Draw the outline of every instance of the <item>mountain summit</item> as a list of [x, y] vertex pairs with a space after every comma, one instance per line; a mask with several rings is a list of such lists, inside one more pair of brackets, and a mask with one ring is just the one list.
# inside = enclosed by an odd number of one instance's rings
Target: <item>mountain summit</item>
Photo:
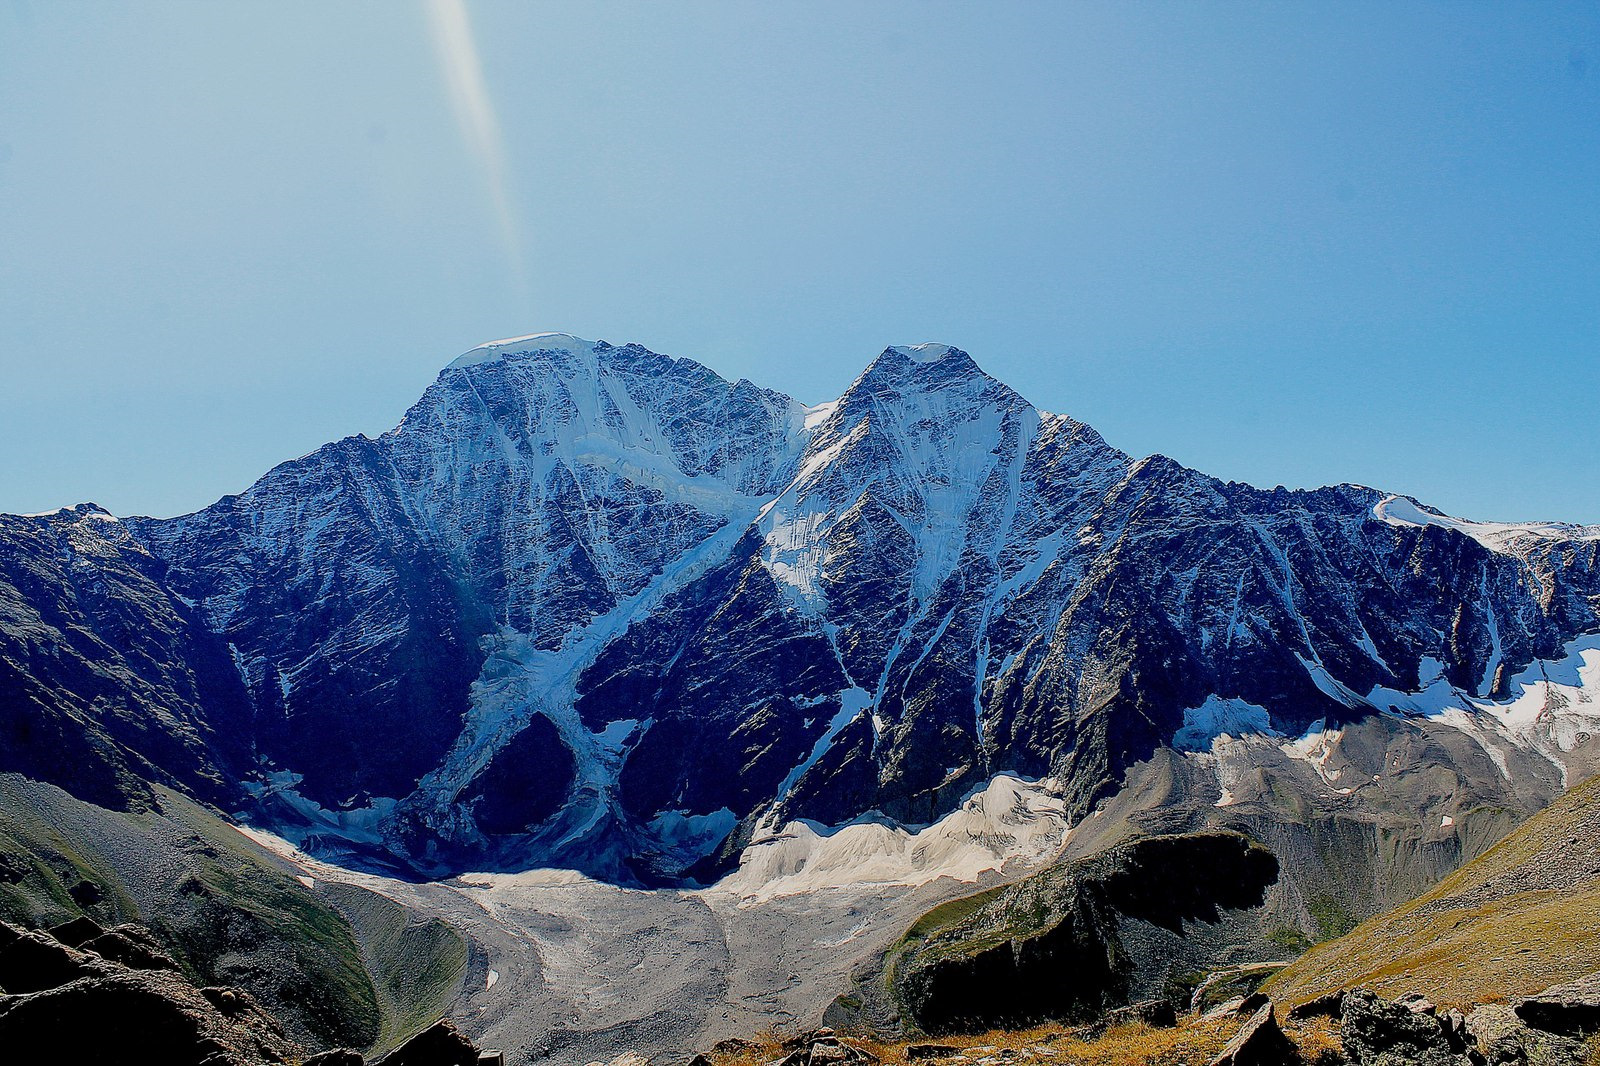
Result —
[[[123, 802], [151, 780], [179, 786], [327, 855], [424, 872], [562, 864], [615, 880], [656, 882], [708, 876], [791, 818], [834, 826], [873, 812], [911, 825], [933, 822], [1002, 771], [1055, 780], [1074, 819], [1115, 810], [1156, 822], [1252, 816], [1259, 834], [1290, 833], [1282, 796], [1294, 793], [1327, 820], [1303, 831], [1331, 835], [1396, 819], [1430, 841], [1478, 806], [1525, 812], [1544, 803], [1572, 771], [1591, 765], [1600, 722], [1600, 529], [1467, 523], [1375, 489], [1262, 490], [1209, 478], [1160, 456], [1135, 461], [1071, 418], [1041, 411], [950, 346], [888, 347], [836, 402], [815, 407], [641, 347], [541, 334], [483, 345], [453, 361], [390, 433], [333, 442], [192, 516], [117, 521], [93, 508], [0, 518], [0, 762], [99, 802]], [[1458, 861], [1466, 838], [1447, 833], [1442, 864]]]

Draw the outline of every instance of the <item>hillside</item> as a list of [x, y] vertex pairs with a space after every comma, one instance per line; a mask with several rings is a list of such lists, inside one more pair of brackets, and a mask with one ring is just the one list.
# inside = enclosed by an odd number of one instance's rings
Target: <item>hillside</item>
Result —
[[1318, 945], [1268, 983], [1264, 991], [1290, 1006], [1336, 990], [1365, 986], [1389, 997], [1420, 990], [1440, 1005], [1469, 1009], [1473, 1004], [1513, 999], [1600, 969], [1600, 831], [1600, 778], [1599, 774], [1578, 784], [1482, 855], [1417, 899], [1365, 922], [1344, 937]]

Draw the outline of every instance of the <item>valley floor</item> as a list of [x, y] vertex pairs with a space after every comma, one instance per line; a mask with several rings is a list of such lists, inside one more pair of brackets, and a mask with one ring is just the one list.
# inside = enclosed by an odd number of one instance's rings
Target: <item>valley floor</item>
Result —
[[649, 891], [617, 887], [563, 871], [471, 875], [446, 882], [419, 884], [353, 871], [318, 861], [265, 834], [249, 832], [317, 886], [329, 883], [351, 885], [392, 898], [418, 915], [444, 919], [473, 944], [463, 988], [447, 1013], [482, 1046], [504, 1049], [508, 1060], [578, 1066], [633, 1051], [663, 1063], [685, 1058], [722, 1040], [755, 1032], [809, 1028], [848, 981], [853, 970], [873, 960], [921, 914], [943, 901], [974, 891], [974, 882], [943, 878], [916, 886], [854, 885], [754, 901], [727, 889]]

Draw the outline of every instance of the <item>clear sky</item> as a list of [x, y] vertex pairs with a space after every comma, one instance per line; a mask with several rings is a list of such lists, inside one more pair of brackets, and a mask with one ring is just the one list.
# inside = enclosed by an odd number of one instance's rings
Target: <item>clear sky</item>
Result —
[[1600, 4], [732, 3], [127, 3], [0, 2], [0, 511], [35, 511], [89, 499], [122, 513], [180, 514], [245, 487], [273, 464], [345, 434], [386, 430], [452, 357], [484, 340], [550, 329], [687, 356], [813, 403], [836, 396], [884, 345], [936, 340], [958, 345], [1041, 407], [1078, 416], [1133, 454], [1161, 452], [1218, 476], [1270, 486], [1355, 481], [1404, 492], [1469, 518], [1600, 520]]

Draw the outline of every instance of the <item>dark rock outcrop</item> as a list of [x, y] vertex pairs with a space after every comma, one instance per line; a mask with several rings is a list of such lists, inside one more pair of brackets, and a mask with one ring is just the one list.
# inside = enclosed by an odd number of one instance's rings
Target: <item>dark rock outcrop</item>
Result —
[[1359, 1066], [1460, 1066], [1460, 1048], [1455, 1046], [1429, 1004], [1386, 1001], [1370, 991], [1359, 989], [1345, 994], [1341, 1007], [1341, 1040], [1346, 1056]]
[[1265, 1001], [1250, 1015], [1238, 1032], [1212, 1062], [1209, 1066], [1292, 1066], [1299, 1061], [1299, 1056], [1294, 1046], [1278, 1025], [1273, 1005]]
[[[1121, 1006], [1170, 971], [1175, 943], [1181, 945], [1185, 923], [1217, 922], [1225, 911], [1258, 906], [1279, 872], [1273, 854], [1237, 833], [1211, 832], [1139, 839], [1084, 861], [1052, 868], [979, 898], [983, 901], [958, 920], [923, 936], [915, 932], [891, 952], [892, 995], [910, 1026], [932, 1034], [1035, 1025], [1045, 1021], [1085, 1023]], [[937, 910], [920, 924], [939, 925]]]
[[417, 1033], [379, 1060], [375, 1066], [478, 1066], [479, 1049], [447, 1019], [436, 1023]]

